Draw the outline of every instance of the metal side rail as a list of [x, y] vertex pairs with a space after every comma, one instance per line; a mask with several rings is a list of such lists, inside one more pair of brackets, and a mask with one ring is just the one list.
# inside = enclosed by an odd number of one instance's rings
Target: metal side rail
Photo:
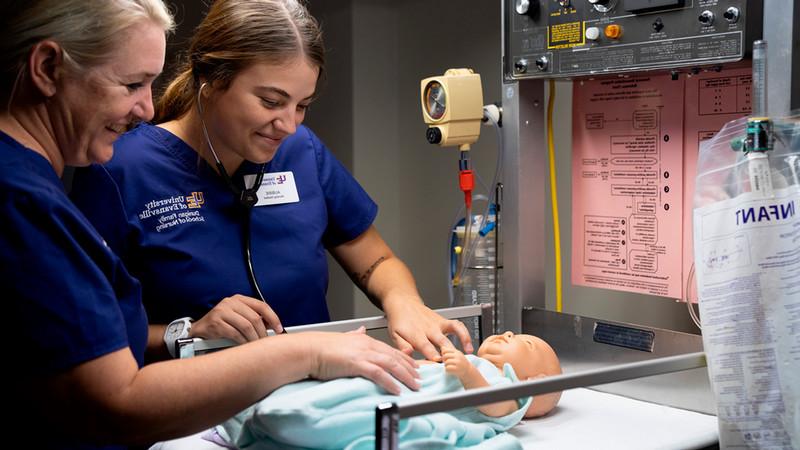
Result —
[[[368, 330], [382, 329], [388, 327], [388, 322], [384, 315], [372, 317], [290, 327], [284, 328], [288, 334], [309, 331], [342, 332], [351, 331], [363, 326]], [[481, 339], [492, 334], [492, 326], [494, 319], [491, 304], [485, 303], [481, 304], [447, 308], [435, 310], [438, 314], [447, 319], [459, 319], [475, 317], [480, 317]], [[176, 341], [177, 353], [180, 358], [192, 357], [237, 345], [235, 341], [228, 339], [213, 339], [187, 338]], [[276, 334], [271, 330], [267, 330], [270, 336]]]
[[532, 381], [526, 381], [507, 386], [481, 388], [457, 393], [441, 395], [429, 399], [395, 403], [382, 403], [376, 407], [376, 432], [375, 449], [380, 450], [396, 450], [398, 446], [398, 427], [400, 419], [438, 412], [537, 395], [580, 387], [584, 387], [699, 368], [706, 367], [706, 358], [704, 352], [692, 353], [606, 367], [604, 368], [554, 376]]

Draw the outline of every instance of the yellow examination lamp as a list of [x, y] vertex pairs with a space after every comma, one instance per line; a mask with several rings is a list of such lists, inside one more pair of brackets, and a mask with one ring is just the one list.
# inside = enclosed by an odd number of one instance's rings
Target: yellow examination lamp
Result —
[[480, 134], [480, 128], [483, 117], [483, 99], [480, 75], [467, 68], [448, 69], [443, 75], [426, 78], [421, 81], [421, 104], [425, 123], [429, 125], [425, 135], [429, 143], [444, 146], [458, 146], [460, 151], [467, 151], [472, 143], [476, 142]]

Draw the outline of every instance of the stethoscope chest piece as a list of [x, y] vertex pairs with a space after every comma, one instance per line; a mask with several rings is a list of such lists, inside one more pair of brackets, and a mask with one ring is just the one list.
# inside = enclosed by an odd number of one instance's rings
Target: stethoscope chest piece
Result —
[[244, 189], [241, 193], [240, 200], [241, 204], [247, 208], [251, 208], [255, 206], [258, 200], [257, 193], [257, 189]]

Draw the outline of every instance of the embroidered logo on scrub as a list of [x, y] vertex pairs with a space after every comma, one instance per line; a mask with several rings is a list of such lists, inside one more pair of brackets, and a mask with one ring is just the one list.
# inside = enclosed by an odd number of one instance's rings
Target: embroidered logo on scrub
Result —
[[[139, 219], [145, 224], [151, 226], [155, 225], [155, 231], [160, 233], [177, 225], [194, 222], [205, 222], [205, 218], [200, 213], [197, 209], [200, 209], [204, 203], [204, 197], [203, 192], [196, 191], [187, 196], [178, 195], [156, 200], [152, 200], [146, 203], [143, 210], [138, 215]], [[196, 209], [190, 212], [189, 209]]]
[[192, 192], [191, 196], [186, 196], [186, 201], [189, 209], [201, 208], [204, 203], [203, 192]]

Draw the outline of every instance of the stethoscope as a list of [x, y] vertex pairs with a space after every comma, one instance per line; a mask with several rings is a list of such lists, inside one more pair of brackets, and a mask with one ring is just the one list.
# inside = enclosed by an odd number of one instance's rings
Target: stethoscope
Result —
[[219, 173], [229, 188], [237, 197], [240, 204], [245, 207], [247, 211], [244, 230], [244, 248], [249, 281], [254, 288], [259, 298], [267, 304], [266, 300], [261, 290], [254, 271], [251, 252], [251, 217], [252, 209], [258, 201], [257, 192], [262, 182], [267, 164], [262, 164], [253, 184], [249, 187], [245, 186], [242, 189], [236, 186], [221, 162], [211, 142], [203, 116], [203, 110], [201, 102], [201, 93], [207, 83], [203, 82], [198, 90], [197, 99], [197, 106], [204, 136], [214, 158]]

